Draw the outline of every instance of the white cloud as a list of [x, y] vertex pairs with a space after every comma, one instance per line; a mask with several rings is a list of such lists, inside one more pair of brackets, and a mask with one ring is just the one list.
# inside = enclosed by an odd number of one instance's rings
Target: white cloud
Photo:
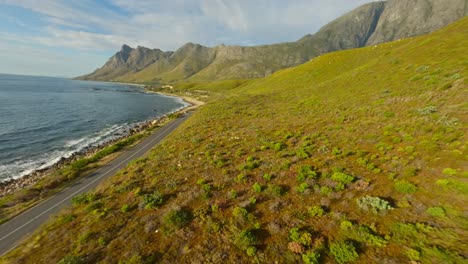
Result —
[[[0, 4], [14, 5], [31, 11], [37, 14], [45, 26], [36, 30], [41, 35], [20, 35], [10, 36], [10, 41], [31, 45], [71, 49], [83, 54], [98, 50], [114, 52], [124, 43], [133, 46], [137, 45], [166, 50], [174, 50], [187, 42], [193, 42], [211, 46], [223, 43], [229, 45], [264, 44], [296, 40], [306, 34], [313, 33], [332, 19], [370, 0], [254, 0], [153, 0], [110, 0], [107, 5], [100, 5], [91, 0], [70, 1], [66, 0], [0, 0]], [[16, 23], [24, 27], [24, 21]], [[14, 18], [10, 17], [9, 21], [14, 23]], [[4, 34], [0, 39], [7, 39]]]
[[201, 10], [203, 11], [204, 15], [214, 20], [214, 22], [219, 22], [225, 25], [230, 29], [237, 31], [244, 31], [248, 30], [249, 26], [250, 19], [246, 18], [245, 6], [241, 6], [240, 2], [225, 0], [201, 0]]
[[[22, 74], [67, 77], [77, 76], [93, 70], [97, 68], [107, 59], [105, 54], [97, 55], [83, 53], [76, 53], [70, 54], [59, 52], [54, 49], [48, 49], [22, 43], [17, 43], [11, 44], [4, 41], [0, 41], [0, 56], [3, 60], [0, 64], [0, 73]], [[19, 52], [11, 52], [13, 51], [21, 51]]]

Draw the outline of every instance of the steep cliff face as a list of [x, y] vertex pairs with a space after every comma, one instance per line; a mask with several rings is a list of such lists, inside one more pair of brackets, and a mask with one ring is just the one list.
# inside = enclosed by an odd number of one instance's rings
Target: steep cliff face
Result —
[[376, 26], [375, 30], [366, 43], [366, 45], [372, 45], [380, 43], [429, 33], [441, 28], [457, 20], [465, 15], [468, 7], [467, 0], [393, 0], [385, 3], [385, 7]]
[[315, 38], [322, 39], [325, 44], [325, 49], [327, 52], [332, 51], [356, 48], [365, 46], [369, 38], [374, 32], [382, 13], [385, 9], [385, 2], [376, 2], [374, 3], [366, 4], [352, 11], [333, 21], [322, 28], [316, 34], [300, 40], [301, 41], [305, 41], [308, 39]]
[[428, 33], [436, 30], [466, 15], [468, 8], [468, 0], [391, 0], [366, 4], [346, 14], [326, 25], [313, 35], [307, 35], [297, 41], [277, 44], [248, 47], [220, 45], [212, 48], [206, 47], [198, 44], [188, 43], [174, 52], [164, 52], [158, 49], [151, 49], [140, 47], [133, 49], [125, 45], [103, 66], [90, 74], [78, 78], [81, 79], [122, 81], [129, 82], [169, 82], [181, 80], [204, 81], [227, 79], [239, 79], [263, 77], [281, 69], [301, 64], [321, 54], [332, 51], [356, 48]]

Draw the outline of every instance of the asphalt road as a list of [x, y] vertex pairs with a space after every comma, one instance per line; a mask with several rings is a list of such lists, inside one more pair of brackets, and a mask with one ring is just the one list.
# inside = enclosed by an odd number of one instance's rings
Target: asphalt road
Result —
[[30, 236], [38, 227], [63, 208], [70, 205], [72, 197], [91, 190], [98, 186], [101, 181], [113, 175], [133, 160], [144, 155], [149, 150], [162, 140], [188, 118], [191, 114], [187, 113], [161, 128], [134, 147], [126, 151], [118, 157], [106, 165], [97, 170], [88, 176], [79, 180], [60, 192], [21, 214], [0, 225], [0, 255], [4, 255], [16, 247], [22, 241]]

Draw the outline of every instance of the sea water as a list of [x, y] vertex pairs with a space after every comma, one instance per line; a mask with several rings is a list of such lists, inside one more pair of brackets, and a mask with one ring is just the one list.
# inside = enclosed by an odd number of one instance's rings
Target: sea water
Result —
[[23, 176], [36, 170], [51, 166], [62, 158], [66, 158], [86, 148], [102, 144], [121, 136], [133, 126], [138, 123], [172, 112], [185, 106], [184, 102], [178, 98], [151, 93], [145, 93], [141, 87], [129, 85], [101, 82], [81, 81], [62, 78], [24, 76], [0, 74], [0, 181]]

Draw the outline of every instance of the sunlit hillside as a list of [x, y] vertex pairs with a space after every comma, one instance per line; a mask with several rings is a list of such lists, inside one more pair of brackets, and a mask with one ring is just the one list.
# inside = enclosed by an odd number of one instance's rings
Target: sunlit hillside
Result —
[[[208, 93], [221, 94], [200, 109], [161, 145], [155, 147], [148, 157], [137, 160], [94, 192], [75, 198], [73, 207], [63, 212], [17, 249], [2, 259], [7, 263], [96, 263], [239, 263], [243, 262], [278, 263], [410, 263], [463, 263], [468, 256], [467, 206], [468, 202], [467, 138], [468, 106], [468, 17], [433, 34], [360, 49], [332, 53], [320, 56], [301, 66], [280, 71], [267, 78], [251, 81], [227, 82], [229, 89], [224, 90], [211, 84]], [[202, 84], [179, 86], [191, 92], [204, 89]]]

